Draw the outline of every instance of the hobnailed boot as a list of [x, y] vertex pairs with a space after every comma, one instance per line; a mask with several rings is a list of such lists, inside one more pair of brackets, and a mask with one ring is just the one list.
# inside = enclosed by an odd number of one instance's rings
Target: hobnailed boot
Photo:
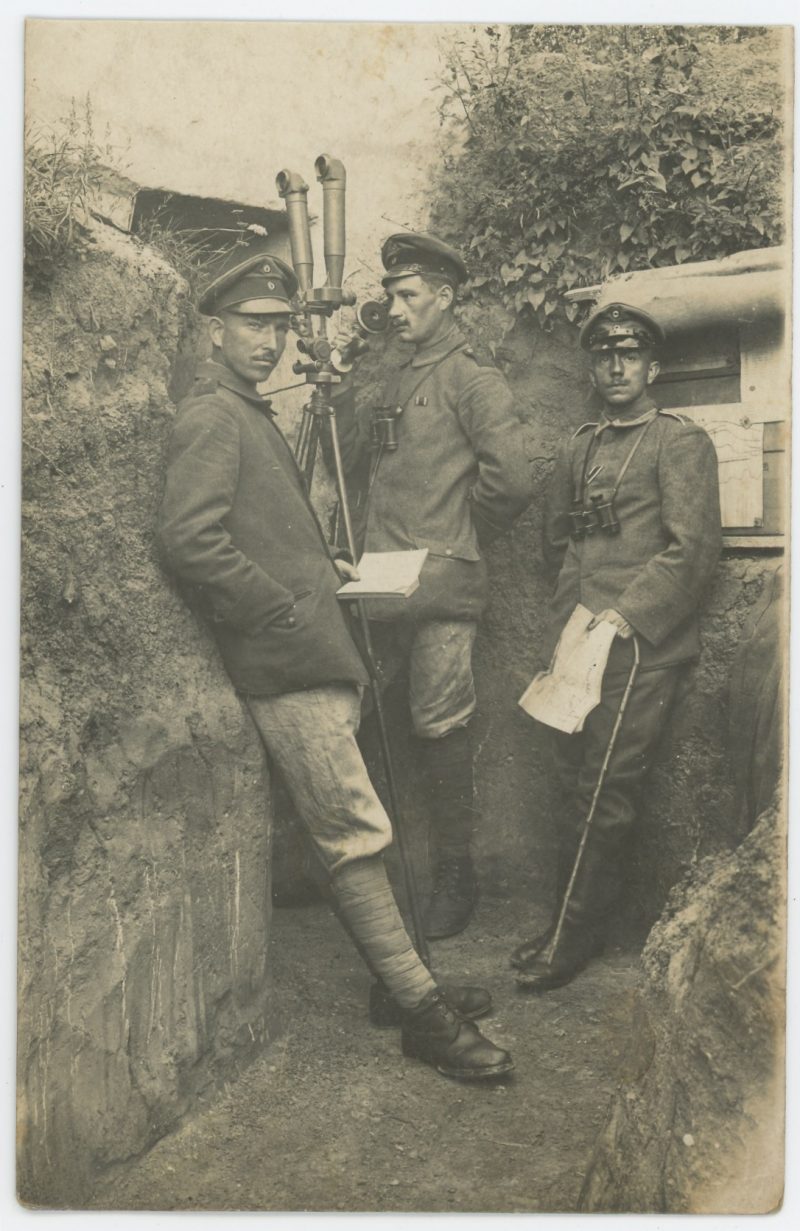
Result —
[[[464, 1018], [474, 1020], [484, 1017], [492, 1011], [492, 997], [486, 989], [470, 986], [444, 985], [442, 991], [451, 1007]], [[377, 980], [370, 986], [369, 1016], [372, 1025], [382, 1028], [398, 1027], [402, 1024], [404, 1012], [381, 980]]]
[[404, 1055], [428, 1063], [443, 1075], [464, 1080], [484, 1080], [502, 1076], [512, 1071], [515, 1066], [509, 1052], [497, 1047], [482, 1035], [476, 1025], [460, 1016], [448, 1003], [441, 989], [435, 987], [418, 1006], [404, 1014], [401, 1035], [401, 1047]]
[[460, 933], [470, 921], [478, 899], [478, 888], [471, 856], [441, 858], [434, 869], [434, 882], [431, 896], [423, 921], [426, 938], [441, 939]]

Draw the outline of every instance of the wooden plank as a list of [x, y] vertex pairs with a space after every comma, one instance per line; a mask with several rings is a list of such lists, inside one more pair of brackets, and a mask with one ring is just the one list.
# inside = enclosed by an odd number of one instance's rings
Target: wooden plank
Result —
[[757, 407], [759, 415], [775, 420], [787, 418], [790, 405], [790, 386], [787, 349], [784, 345], [782, 322], [762, 321], [741, 328], [741, 397], [744, 404]]
[[764, 454], [764, 467], [763, 482], [764, 502], [763, 525], [766, 530], [785, 532], [788, 501], [788, 494], [786, 480], [786, 457], [784, 453], [773, 452]]
[[728, 403], [701, 405], [693, 405], [671, 408], [704, 426], [708, 423], [732, 422], [747, 426], [751, 424], [762, 424], [773, 421], [771, 416], [777, 411], [772, 407], [750, 406], [743, 403]]
[[741, 403], [681, 408], [681, 412], [704, 428], [709, 433], [717, 451], [719, 463], [720, 497], [723, 529], [761, 526], [764, 522], [764, 424], [750, 419]]
[[764, 516], [763, 471], [763, 425], [720, 421], [704, 424], [716, 448], [719, 462], [720, 499], [723, 528], [762, 525]]
[[788, 422], [786, 420], [778, 422], [764, 424], [764, 447], [765, 453], [776, 452], [785, 452], [788, 442]]
[[724, 535], [723, 549], [756, 548], [763, 549], [778, 549], [783, 550], [785, 546], [785, 536], [781, 534], [765, 534]]

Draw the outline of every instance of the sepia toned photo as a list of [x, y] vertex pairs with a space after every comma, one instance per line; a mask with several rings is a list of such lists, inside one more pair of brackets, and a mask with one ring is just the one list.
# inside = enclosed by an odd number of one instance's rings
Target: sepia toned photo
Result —
[[793, 28], [779, 25], [489, 24], [29, 18], [25, 24], [24, 252], [17, 1043], [17, 1198], [32, 1210], [745, 1215], [779, 1211], [784, 1196], [791, 358]]

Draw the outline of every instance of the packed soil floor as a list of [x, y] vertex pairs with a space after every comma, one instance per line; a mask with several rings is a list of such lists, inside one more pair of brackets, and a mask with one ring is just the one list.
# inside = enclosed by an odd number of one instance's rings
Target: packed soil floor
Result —
[[275, 911], [270, 941], [273, 1016], [270, 1045], [237, 1081], [204, 1101], [185, 1121], [144, 1156], [106, 1173], [95, 1192], [91, 1208], [171, 1210], [574, 1212], [594, 1140], [603, 1124], [630, 1037], [632, 990], [637, 970], [638, 944], [614, 944], [569, 986], [537, 997], [517, 992], [507, 958], [512, 946], [546, 920], [544, 911], [532, 911], [518, 892], [510, 895], [498, 884], [494, 896], [484, 892], [474, 923], [461, 935], [432, 946], [437, 977], [481, 984], [492, 992], [496, 1009], [481, 1024], [487, 1035], [514, 1054], [515, 1072], [504, 1081], [468, 1084], [444, 1078], [426, 1065], [402, 1058], [398, 1030], [374, 1028], [366, 1017], [370, 979], [325, 902]]

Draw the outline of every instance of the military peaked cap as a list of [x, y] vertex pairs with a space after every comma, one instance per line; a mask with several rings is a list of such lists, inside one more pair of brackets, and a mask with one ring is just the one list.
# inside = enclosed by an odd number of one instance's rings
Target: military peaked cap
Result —
[[640, 309], [621, 303], [611, 303], [600, 308], [591, 314], [580, 331], [579, 339], [582, 349], [594, 352], [599, 352], [617, 349], [633, 349], [641, 346], [656, 347], [664, 343], [665, 338], [664, 331], [655, 319]]
[[381, 249], [381, 258], [387, 273], [382, 279], [383, 286], [396, 279], [414, 275], [436, 274], [448, 279], [455, 287], [466, 281], [468, 274], [467, 267], [457, 250], [433, 236], [407, 232], [393, 235], [386, 239]]
[[291, 301], [298, 288], [297, 278], [291, 268], [266, 248], [265, 237], [256, 236], [234, 246], [219, 259], [212, 268], [210, 280], [203, 291], [198, 305], [200, 312], [206, 315], [213, 315], [224, 310], [257, 314], [288, 314], [293, 310]]

